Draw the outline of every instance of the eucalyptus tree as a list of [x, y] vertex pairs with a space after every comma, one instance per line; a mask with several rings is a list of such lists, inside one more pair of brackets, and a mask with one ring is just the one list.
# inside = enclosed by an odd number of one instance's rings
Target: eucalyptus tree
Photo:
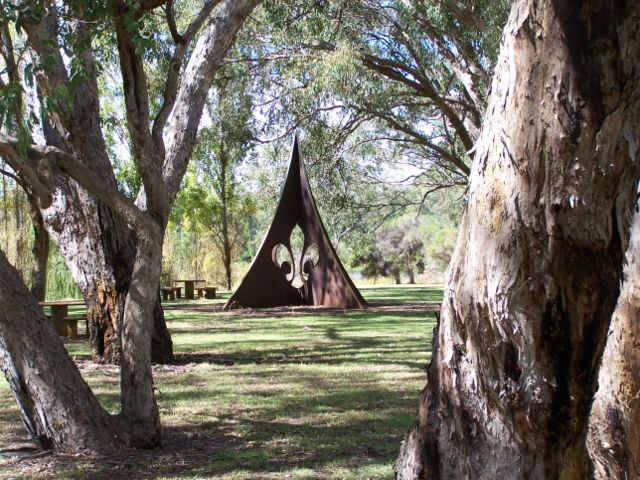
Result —
[[[46, 116], [43, 120], [45, 144], [33, 143], [28, 131], [17, 138], [0, 132], [1, 152], [14, 169], [27, 177], [39, 198], [47, 224], [86, 296], [90, 308], [105, 308], [112, 317], [110, 335], [121, 335], [121, 413], [133, 446], [154, 447], [160, 440], [159, 413], [154, 397], [151, 369], [151, 334], [160, 276], [162, 243], [169, 215], [193, 149], [207, 93], [226, 52], [243, 23], [260, 0], [214, 0], [200, 4], [193, 14], [177, 16], [174, 2], [153, 0], [130, 2], [114, 0], [107, 4], [52, 0], [3, 5], [5, 11], [25, 34], [31, 64], [25, 66], [25, 79], [32, 79], [38, 86]], [[142, 187], [134, 202], [118, 191], [105, 146], [100, 117], [99, 62], [104, 50], [97, 45], [103, 31], [117, 48], [127, 123]], [[160, 100], [153, 103], [146, 71], [149, 64], [166, 67]], [[163, 59], [146, 55], [159, 40], [165, 46], [169, 37], [174, 43], [165, 49]], [[163, 30], [156, 30], [158, 16], [164, 19]], [[31, 337], [31, 332], [23, 332], [35, 346], [40, 340]], [[10, 346], [19, 340], [10, 336], [4, 343]], [[96, 338], [105, 338], [99, 328]]]
[[240, 250], [245, 223], [252, 210], [252, 203], [247, 191], [240, 185], [239, 166], [249, 153], [254, 138], [252, 100], [246, 89], [247, 77], [234, 74], [235, 82], [222, 82], [217, 86], [215, 99], [208, 103], [208, 115], [211, 120], [211, 125], [200, 129], [194, 157], [197, 174], [211, 190], [212, 195], [205, 196], [204, 201], [196, 207], [202, 224], [207, 226], [214, 239], [216, 248], [223, 260], [227, 290], [232, 288], [232, 265]]
[[[417, 424], [407, 436], [396, 465], [396, 479], [483, 478], [553, 478], [572, 479], [637, 478], [640, 435], [638, 391], [638, 325], [635, 289], [638, 281], [637, 246], [638, 215], [634, 215], [638, 196], [640, 128], [640, 35], [640, 3], [633, 1], [516, 0], [507, 23], [470, 178], [469, 197], [454, 253], [448, 268], [440, 322], [434, 340], [427, 387], [421, 392]], [[623, 279], [625, 249], [629, 260]]]
[[268, 40], [242, 57], [265, 75], [264, 100], [270, 118], [286, 119], [290, 124], [305, 126], [315, 123], [338, 130], [334, 142], [341, 143], [356, 131], [380, 150], [391, 154], [374, 157], [401, 170], [407, 162], [421, 173], [415, 175], [425, 192], [447, 185], [465, 185], [473, 155], [473, 145], [478, 137], [501, 28], [506, 19], [509, 1], [394, 0], [390, 1], [353, 1], [336, 0], [324, 2], [267, 2], [263, 14], [252, 22], [256, 38]]

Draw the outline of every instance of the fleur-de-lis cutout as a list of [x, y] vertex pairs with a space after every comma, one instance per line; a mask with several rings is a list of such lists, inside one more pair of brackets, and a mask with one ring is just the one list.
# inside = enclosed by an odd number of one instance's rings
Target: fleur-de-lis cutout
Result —
[[290, 236], [290, 248], [283, 244], [278, 244], [274, 247], [272, 257], [273, 261], [282, 271], [286, 279], [294, 288], [301, 288], [308, 279], [312, 270], [317, 264], [319, 260], [319, 250], [316, 244], [311, 244], [304, 248], [304, 234], [297, 224]]

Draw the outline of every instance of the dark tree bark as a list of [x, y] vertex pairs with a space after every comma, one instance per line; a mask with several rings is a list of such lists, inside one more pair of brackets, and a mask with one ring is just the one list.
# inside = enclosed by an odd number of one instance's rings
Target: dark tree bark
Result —
[[20, 278], [17, 271], [9, 264], [4, 254], [0, 251], [0, 303], [3, 307], [0, 311], [0, 366], [17, 401], [22, 420], [33, 439], [42, 449], [56, 449], [72, 451], [112, 452], [127, 445], [129, 440], [122, 425], [116, 417], [112, 417], [100, 406], [67, 353], [51, 324], [44, 316], [41, 309]]
[[517, 478], [589, 479], [592, 475], [586, 444], [588, 419], [606, 335], [619, 292], [619, 283], [632, 210], [635, 206], [640, 138], [640, 95], [637, 67], [640, 63], [640, 5], [634, 1], [517, 0], [507, 25], [470, 180], [469, 198], [456, 247], [447, 274], [441, 320], [429, 372], [429, 382], [421, 395], [417, 424], [406, 439], [395, 468], [397, 479]]
[[[90, 195], [73, 180], [61, 177], [56, 179], [56, 192], [52, 205], [43, 210], [48, 228], [55, 240], [87, 305], [90, 338], [93, 360], [98, 363], [120, 364], [122, 352], [121, 332], [124, 318], [125, 301], [131, 282], [131, 278], [136, 252], [136, 240], [132, 231], [114, 211]], [[158, 363], [170, 362], [173, 358], [172, 343], [158, 299], [154, 315], [153, 341], [154, 345], [152, 361]]]

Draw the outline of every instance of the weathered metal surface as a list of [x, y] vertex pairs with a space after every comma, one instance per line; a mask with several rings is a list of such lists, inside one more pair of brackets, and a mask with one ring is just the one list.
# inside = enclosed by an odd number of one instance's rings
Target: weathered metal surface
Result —
[[[302, 305], [326, 306], [346, 308], [365, 308], [366, 302], [349, 277], [330, 242], [317, 210], [299, 152], [297, 137], [294, 137], [290, 165], [282, 194], [271, 225], [251, 266], [238, 288], [225, 305], [225, 309], [246, 307], [255, 308]], [[301, 230], [304, 240], [299, 243], [295, 241], [297, 227]]]

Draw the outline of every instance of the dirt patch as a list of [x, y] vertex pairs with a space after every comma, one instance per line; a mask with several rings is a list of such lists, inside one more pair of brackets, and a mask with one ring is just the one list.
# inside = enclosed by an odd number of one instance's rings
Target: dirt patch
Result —
[[0, 454], [0, 470], [7, 469], [14, 473], [9, 477], [0, 474], [0, 478], [31, 478], [47, 479], [68, 478], [71, 471], [78, 478], [106, 479], [123, 478], [138, 479], [155, 478], [159, 476], [170, 476], [182, 474], [186, 471], [202, 468], [211, 457], [229, 449], [238, 447], [241, 440], [235, 433], [235, 424], [205, 429], [200, 427], [180, 426], [168, 426], [163, 429], [163, 446], [152, 450], [123, 449], [116, 457], [105, 457], [89, 455], [45, 452], [38, 452], [36, 446], [29, 444], [20, 444], [0, 452], [11, 450], [24, 452], [12, 456]]

